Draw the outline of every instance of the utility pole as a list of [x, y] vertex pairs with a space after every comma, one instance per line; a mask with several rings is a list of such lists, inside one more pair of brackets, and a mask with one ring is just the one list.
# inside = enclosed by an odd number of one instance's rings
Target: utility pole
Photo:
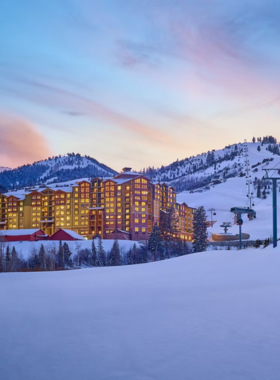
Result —
[[215, 213], [215, 209], [214, 208], [211, 208], [207, 210], [211, 212], [211, 225], [213, 229], [213, 215], [212, 217], [213, 213], [214, 211]]
[[263, 169], [266, 173], [266, 177], [265, 175], [264, 179], [272, 180], [273, 186], [273, 205], [272, 203], [273, 211], [273, 248], [277, 247], [277, 180], [280, 180], [280, 177], [271, 176], [270, 177], [268, 172], [273, 170], [274, 171], [278, 171], [278, 175], [279, 173], [280, 175], [279, 170], [273, 168], [269, 169]]

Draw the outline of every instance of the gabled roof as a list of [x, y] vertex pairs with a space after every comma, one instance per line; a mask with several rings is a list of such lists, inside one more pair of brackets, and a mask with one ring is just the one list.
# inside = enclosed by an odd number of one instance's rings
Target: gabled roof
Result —
[[6, 230], [0, 231], [0, 236], [20, 236], [31, 235], [37, 232], [43, 232], [42, 230], [37, 228], [38, 229], [24, 229], [10, 230]]
[[83, 236], [80, 235], [74, 231], [69, 229], [61, 229], [57, 231], [54, 235], [58, 232], [62, 230], [63, 231], [75, 239], [81, 240], [85, 240]]

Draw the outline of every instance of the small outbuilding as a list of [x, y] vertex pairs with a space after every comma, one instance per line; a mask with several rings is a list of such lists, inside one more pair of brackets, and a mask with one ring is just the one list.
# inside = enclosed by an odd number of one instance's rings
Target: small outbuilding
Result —
[[66, 241], [85, 240], [83, 236], [80, 235], [74, 231], [69, 229], [60, 229], [52, 235], [49, 240], [61, 241], [60, 240]]
[[0, 231], [0, 238], [7, 242], [26, 241], [34, 241], [47, 239], [50, 237], [44, 233], [41, 229], [18, 229], [16, 230], [4, 230]]

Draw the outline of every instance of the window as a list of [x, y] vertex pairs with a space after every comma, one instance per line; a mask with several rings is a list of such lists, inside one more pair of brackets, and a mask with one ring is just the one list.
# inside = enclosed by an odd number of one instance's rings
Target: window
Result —
[[142, 219], [142, 224], [146, 223], [146, 219]]
[[137, 217], [135, 220], [135, 223], [139, 223], [139, 219]]
[[139, 228], [137, 227], [135, 227], [135, 232], [139, 232]]
[[144, 226], [142, 229], [142, 232], [146, 232], [146, 228]]

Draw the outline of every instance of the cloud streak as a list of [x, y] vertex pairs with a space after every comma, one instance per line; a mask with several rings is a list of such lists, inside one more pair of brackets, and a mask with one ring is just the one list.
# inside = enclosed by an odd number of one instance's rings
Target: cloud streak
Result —
[[32, 163], [39, 160], [44, 159], [50, 155], [51, 155], [51, 151], [45, 139], [34, 125], [30, 124], [29, 122], [18, 117], [0, 113], [0, 166], [11, 167], [11, 168], [28, 163]]

